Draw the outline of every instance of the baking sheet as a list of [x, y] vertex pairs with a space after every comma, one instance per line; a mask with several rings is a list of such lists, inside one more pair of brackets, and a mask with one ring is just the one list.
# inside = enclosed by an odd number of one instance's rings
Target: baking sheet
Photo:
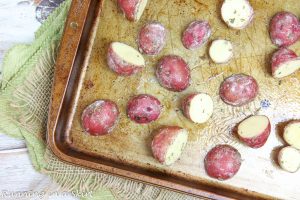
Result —
[[[295, 0], [281, 1], [250, 1], [255, 11], [254, 21], [247, 29], [240, 31], [228, 29], [221, 19], [219, 10], [223, 1], [183, 0], [154, 0], [150, 1], [140, 21], [136, 23], [130, 22], [125, 19], [116, 6], [116, 2], [111, 0], [104, 0], [99, 24], [92, 52], [69, 137], [72, 147], [83, 152], [88, 152], [120, 162], [155, 171], [160, 171], [193, 181], [205, 181], [228, 185], [285, 199], [299, 199], [300, 193], [296, 181], [300, 179], [300, 172], [292, 174], [283, 171], [278, 168], [274, 159], [278, 148], [285, 145], [281, 135], [282, 127], [288, 120], [300, 118], [300, 96], [299, 73], [277, 81], [271, 77], [269, 61], [271, 55], [277, 48], [271, 44], [268, 34], [268, 25], [271, 18], [276, 12], [284, 10], [290, 11], [299, 16], [300, 12], [300, 2]], [[168, 30], [166, 46], [158, 56], [145, 56], [147, 65], [143, 72], [129, 77], [122, 77], [118, 76], [108, 69], [106, 62], [106, 54], [109, 43], [113, 41], [123, 42], [137, 48], [136, 39], [139, 30], [147, 21], [160, 21]], [[186, 50], [181, 43], [181, 33], [188, 24], [195, 19], [209, 20], [212, 30], [212, 35], [210, 39], [224, 38], [233, 42], [234, 48], [234, 58], [229, 64], [217, 65], [211, 62], [207, 54], [207, 48], [210, 42], [200, 49], [195, 51]], [[152, 136], [151, 131], [163, 125], [179, 125], [189, 130], [189, 142], [179, 161], [169, 167], [163, 166], [153, 159], [150, 147]], [[102, 137], [93, 137], [84, 133], [80, 124], [81, 111], [88, 105], [98, 99], [111, 99], [118, 104], [120, 111], [120, 122], [112, 134]], [[206, 175], [203, 164], [204, 157], [208, 150], [214, 146], [223, 143], [231, 144], [239, 150], [243, 159], [241, 168], [236, 176], [230, 180], [222, 182], [211, 179]], [[154, 75], [155, 66], [159, 58], [170, 53], [183, 57], [188, 63], [192, 73], [192, 84], [185, 92], [177, 93], [168, 91], [159, 85]], [[219, 86], [224, 78], [235, 73], [244, 73], [252, 75], [258, 81], [260, 88], [260, 93], [254, 102], [242, 107], [237, 108], [226, 105], [219, 99], [218, 92]], [[259, 149], [252, 149], [245, 146], [238, 141], [232, 131], [237, 123], [251, 114], [266, 114], [272, 122], [272, 132], [265, 146]], [[126, 116], [126, 104], [132, 96], [144, 93], [156, 96], [164, 106], [162, 114], [158, 120], [148, 125], [139, 125], [129, 120]], [[200, 125], [193, 124], [183, 116], [179, 108], [180, 101], [183, 97], [192, 92], [205, 92], [212, 96], [215, 107], [213, 116], [207, 123]], [[290, 48], [300, 53], [300, 44], [296, 43]]]

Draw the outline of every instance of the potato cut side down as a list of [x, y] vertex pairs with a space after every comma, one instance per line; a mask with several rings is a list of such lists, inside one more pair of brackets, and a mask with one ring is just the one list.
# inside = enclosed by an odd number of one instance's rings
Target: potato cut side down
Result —
[[155, 131], [155, 135], [152, 141], [151, 147], [154, 158], [158, 160], [161, 163], [165, 165], [170, 165], [172, 164], [179, 159], [183, 150], [186, 145], [188, 138], [188, 131], [180, 127], [174, 126], [168, 126], [166, 127], [160, 128], [159, 130]]
[[293, 173], [297, 171], [299, 169], [300, 165], [300, 151], [290, 146], [289, 146], [281, 149], [278, 155], [278, 162], [281, 168], [286, 171], [289, 172]]
[[243, 29], [248, 25], [249, 25], [253, 18], [254, 14], [254, 13], [253, 9], [248, 0], [224, 0], [224, 1], [221, 8], [221, 14], [224, 21], [228, 26], [234, 29]]
[[259, 148], [263, 146], [266, 142], [270, 134], [271, 128], [270, 120], [269, 120], [267, 116], [261, 115], [254, 115], [242, 121], [238, 126], [238, 135], [241, 141], [242, 141], [247, 145], [250, 147], [255, 148]]
[[204, 163], [206, 172], [210, 177], [215, 178], [219, 180], [226, 180], [232, 177], [239, 171], [241, 164], [242, 158], [241, 160], [241, 155], [238, 151], [238, 150], [233, 147], [229, 145], [217, 145], [208, 152], [204, 160]]
[[206, 21], [198, 20], [200, 21], [194, 21], [188, 25], [188, 26], [184, 32], [183, 33], [182, 38], [182, 42], [185, 48], [192, 50], [199, 48], [205, 44], [209, 38], [211, 34], [211, 28], [208, 22]]
[[290, 123], [284, 128], [284, 132], [283, 137], [286, 142], [293, 147], [299, 149], [300, 151], [300, 121], [294, 121]]
[[117, 124], [118, 122], [119, 117], [119, 113], [117, 105], [113, 102], [109, 100], [98, 100], [86, 107], [82, 113], [81, 120], [82, 126], [85, 131], [89, 134], [93, 136], [100, 136], [105, 135], [111, 132]]
[[230, 60], [233, 56], [233, 47], [231, 42], [227, 40], [224, 40], [221, 39], [213, 41], [209, 49], [209, 54], [211, 59], [216, 63], [220, 64], [229, 62]]
[[109, 68], [115, 72], [119, 75], [126, 76], [132, 75], [142, 70], [145, 66], [145, 61], [142, 55], [136, 50], [132, 47], [126, 44], [118, 42], [113, 42], [112, 44], [111, 42], [109, 49], [108, 48], [107, 60]]
[[182, 103], [182, 109], [185, 116], [192, 121], [196, 123], [203, 123], [209, 120], [213, 113], [213, 102], [212, 98], [208, 95], [203, 93], [198, 93], [196, 94], [192, 94], [185, 98]]
[[119, 7], [122, 11], [127, 19], [131, 21], [138, 21], [141, 17], [147, 5], [147, 0], [118, 0], [118, 5]]
[[142, 53], [149, 55], [155, 55], [159, 54], [165, 45], [167, 32], [165, 28], [161, 23], [157, 22], [152, 22], [147, 24], [142, 27], [139, 33], [138, 38], [139, 51]]
[[287, 47], [293, 44], [299, 40], [300, 38], [300, 23], [298, 17], [293, 14], [294, 13], [286, 12], [280, 12], [273, 16], [273, 17], [270, 23], [270, 36], [272, 43], [280, 47]]

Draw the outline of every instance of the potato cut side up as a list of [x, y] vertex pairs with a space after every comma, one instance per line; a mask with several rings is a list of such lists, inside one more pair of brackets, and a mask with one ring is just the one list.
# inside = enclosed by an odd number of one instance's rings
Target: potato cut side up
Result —
[[290, 145], [300, 150], [300, 122], [298, 121], [294, 122], [289, 123], [286, 127], [285, 127], [283, 136], [285, 141]]
[[138, 21], [141, 17], [147, 5], [148, 0], [140, 0], [140, 1], [137, 6], [136, 15], [135, 20]]
[[203, 123], [205, 122], [212, 116], [214, 107], [212, 98], [208, 95], [203, 93], [199, 93], [197, 94], [193, 94], [184, 99], [182, 106], [183, 111], [185, 116], [195, 123]]
[[253, 148], [258, 148], [264, 145], [266, 142], [270, 134], [271, 127], [269, 119], [266, 116], [262, 115], [255, 115], [248, 118], [241, 122], [238, 126], [238, 134], [240, 139], [249, 146]]
[[300, 152], [296, 149], [290, 146], [286, 147], [283, 147], [285, 148], [281, 149], [278, 155], [278, 162], [281, 168], [284, 170], [292, 173], [297, 171], [299, 169], [300, 165]]
[[221, 39], [213, 41], [211, 45], [209, 50], [209, 54], [212, 60], [216, 63], [227, 63], [233, 56], [233, 47], [231, 42], [227, 40], [224, 40]]
[[292, 74], [297, 71], [300, 67], [300, 58], [296, 58], [298, 59], [295, 59], [282, 63], [274, 70], [273, 75], [276, 78], [282, 78]]
[[225, 0], [222, 5], [221, 10], [221, 14], [224, 21], [228, 26], [234, 29], [242, 29], [244, 28], [252, 21], [254, 13], [253, 9], [248, 0]]
[[136, 50], [132, 47], [123, 43], [118, 42], [114, 42], [112, 45], [112, 48], [113, 50], [121, 59], [130, 64], [133, 64], [137, 66], [143, 66], [145, 65], [145, 61], [142, 55]]
[[187, 142], [188, 136], [187, 131], [183, 129], [182, 130], [181, 129], [176, 137], [175, 137], [173, 142], [171, 143], [166, 152], [165, 159], [165, 163], [166, 165], [170, 165], [176, 161], [177, 160], [178, 160]]

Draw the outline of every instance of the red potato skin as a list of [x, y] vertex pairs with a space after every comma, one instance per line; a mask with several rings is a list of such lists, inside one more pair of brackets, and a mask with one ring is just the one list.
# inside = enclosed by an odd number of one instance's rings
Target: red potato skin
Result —
[[141, 66], [136, 66], [123, 61], [116, 53], [115, 54], [112, 48], [112, 43], [108, 49], [107, 60], [109, 68], [115, 72], [119, 75], [124, 76], [129, 76], [137, 73], [141, 71], [142, 71], [143, 67]]
[[204, 159], [205, 169], [207, 173], [210, 177], [215, 178], [219, 180], [226, 180], [232, 177], [239, 171], [241, 164], [241, 156], [237, 149], [234, 148], [228, 145], [217, 145], [217, 146], [210, 150]]
[[275, 72], [281, 64], [283, 64], [288, 61], [290, 61], [297, 58], [297, 56], [295, 52], [286, 48], [282, 47], [274, 53], [272, 57], [271, 62], [272, 75], [274, 75]]
[[168, 148], [172, 143], [176, 137], [179, 131], [183, 129], [182, 128], [177, 126], [168, 126], [159, 129], [155, 131], [155, 135], [152, 141], [151, 146], [152, 151], [154, 158], [158, 160], [159, 162], [163, 164], [165, 161], [165, 156], [167, 152]]
[[252, 148], [259, 148], [263, 146], [264, 146], [264, 145], [268, 139], [269, 136], [271, 131], [271, 126], [270, 121], [267, 127], [262, 133], [262, 134], [259, 135], [255, 137], [251, 138], [244, 138], [239, 135], [238, 134], [239, 139], [245, 143], [247, 145]]
[[143, 94], [136, 96], [129, 101], [127, 107], [127, 112], [128, 116], [131, 120], [137, 122], [135, 123], [144, 124], [149, 123], [156, 120], [160, 115], [162, 107], [160, 101], [156, 98], [154, 96]]
[[190, 84], [190, 70], [187, 64], [181, 57], [173, 55], [169, 55], [164, 57], [159, 61], [156, 71], [156, 76], [161, 86], [171, 91], [178, 92], [185, 90]]
[[233, 106], [241, 106], [246, 104], [254, 100], [256, 97], [258, 93], [259, 87], [255, 79], [252, 77], [248, 75], [242, 74], [234, 74], [234, 75], [227, 77], [223, 82], [220, 87], [220, 89], [219, 93], [222, 100], [226, 103]]
[[291, 45], [298, 41], [300, 37], [300, 26], [298, 18], [293, 14], [288, 12], [280, 12], [275, 15], [272, 19], [270, 23], [270, 36], [273, 44], [274, 44], [280, 47], [286, 47]]
[[181, 106], [184, 116], [191, 120], [191, 118], [189, 112], [190, 109], [189, 109], [192, 99], [199, 93], [196, 93], [188, 95], [186, 98], [184, 98], [181, 104]]
[[137, 12], [138, 5], [140, 2], [140, 0], [118, 0], [118, 5], [121, 10], [124, 14], [126, 18], [130, 21], [135, 21], [135, 16]]
[[81, 119], [82, 126], [87, 133], [93, 136], [100, 136], [105, 135], [111, 132], [117, 123], [119, 117], [119, 113], [117, 105], [113, 102], [109, 100], [98, 100], [91, 104], [85, 108], [82, 114]]
[[144, 53], [148, 55], [156, 55], [160, 53], [160, 52], [163, 48], [166, 42], [166, 30], [163, 25], [157, 22], [151, 22], [142, 27], [139, 33], [138, 40], [139, 49], [141, 53]]
[[193, 50], [200, 47], [207, 42], [207, 41], [211, 35], [211, 28], [208, 22], [199, 20], [200, 21], [195, 21], [189, 24], [185, 31], [183, 33], [182, 38], [182, 42], [185, 48], [190, 49], [188, 50]]

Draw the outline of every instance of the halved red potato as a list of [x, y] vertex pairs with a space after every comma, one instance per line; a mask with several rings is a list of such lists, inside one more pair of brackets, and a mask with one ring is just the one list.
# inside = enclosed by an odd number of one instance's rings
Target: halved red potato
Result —
[[209, 38], [211, 34], [211, 28], [208, 22], [207, 21], [197, 20], [199, 21], [195, 21], [191, 22], [183, 33], [182, 38], [182, 42], [185, 47], [186, 48], [192, 50], [193, 50], [200, 47], [206, 43]]
[[243, 74], [235, 74], [226, 78], [221, 85], [219, 93], [222, 100], [226, 103], [233, 106], [241, 106], [246, 104], [254, 100], [256, 97], [258, 93], [259, 88], [257, 83], [255, 79], [251, 76]]
[[128, 102], [127, 109], [127, 113], [130, 119], [136, 122], [137, 123], [142, 124], [149, 123], [156, 120], [159, 116], [161, 112], [162, 107], [160, 101], [156, 98], [154, 96], [145, 94], [141, 94], [134, 97]]
[[294, 122], [290, 122], [287, 126], [285, 126], [284, 130], [283, 137], [286, 142], [293, 147], [299, 149], [300, 151], [300, 121], [292, 121]]
[[248, 0], [224, 0], [224, 1], [221, 8], [221, 14], [224, 21], [228, 26], [234, 29], [243, 29], [249, 25], [253, 19], [254, 13], [253, 9]]
[[299, 169], [300, 165], [300, 151], [290, 146], [289, 146], [281, 149], [278, 155], [278, 162], [281, 168], [286, 171], [289, 172], [293, 173], [297, 171]]
[[272, 19], [270, 23], [270, 35], [272, 43], [280, 47], [285, 47], [289, 46], [293, 44], [300, 39], [300, 28], [299, 19], [293, 14], [289, 12], [278, 12]]
[[233, 147], [229, 145], [217, 145], [217, 146], [210, 150], [207, 154], [204, 160], [204, 163], [206, 172], [210, 177], [215, 178], [219, 180], [226, 180], [232, 177], [239, 171], [241, 164], [242, 158], [241, 160], [241, 155], [238, 151], [238, 150]]
[[156, 132], [156, 134], [153, 139], [152, 142], [151, 146], [154, 158], [158, 160], [161, 163], [165, 165], [170, 165], [174, 163], [175, 161], [179, 159], [183, 150], [186, 145], [188, 138], [188, 134], [187, 130], [177, 126], [169, 126], [158, 129]]
[[195, 93], [197, 94], [192, 94], [188, 96], [183, 100], [182, 105], [182, 109], [185, 116], [192, 121], [196, 123], [203, 123], [205, 122], [212, 116], [213, 112], [213, 103], [212, 98], [208, 95], [204, 93]]
[[142, 27], [139, 33], [138, 39], [139, 51], [148, 55], [156, 55], [160, 53], [160, 52], [163, 48], [166, 42], [166, 30], [164, 26], [161, 23], [157, 22], [152, 22], [147, 24]]
[[190, 70], [186, 62], [181, 57], [174, 55], [167, 55], [169, 56], [164, 56], [159, 62], [157, 66], [156, 72], [156, 76], [161, 86], [171, 91], [179, 92], [185, 90], [190, 84]]
[[270, 134], [271, 128], [271, 126], [270, 121], [268, 117], [263, 115], [255, 115], [248, 118], [247, 118], [241, 122], [238, 126], [238, 135], [241, 141], [242, 141], [247, 145], [250, 147], [255, 148], [259, 148], [263, 146], [266, 142]]
[[131, 21], [138, 21], [142, 15], [146, 7], [147, 3], [148, 0], [118, 0], [118, 5], [119, 7], [122, 11], [127, 19]]
[[280, 48], [279, 50], [274, 53], [272, 57], [271, 62], [272, 73], [273, 77], [278, 78], [282, 78], [286, 76], [290, 75], [300, 69], [300, 59], [296, 54], [295, 52], [286, 48]]
[[111, 69], [119, 75], [126, 76], [132, 75], [139, 72], [140, 71], [145, 67], [145, 61], [142, 55], [136, 50], [132, 47], [126, 44], [118, 42], [112, 42], [109, 47], [108, 49], [107, 60], [109, 68]]
[[227, 40], [219, 39], [213, 41], [209, 49], [209, 53], [210, 57], [215, 63], [220, 63], [218, 64], [230, 62], [229, 61], [233, 56], [233, 46], [231, 42]]
[[98, 136], [105, 135], [111, 132], [116, 125], [118, 121], [119, 115], [119, 113], [117, 105], [113, 102], [109, 100], [98, 100], [86, 107], [83, 112], [81, 118], [81, 122], [83, 127], [86, 132], [93, 136]]

